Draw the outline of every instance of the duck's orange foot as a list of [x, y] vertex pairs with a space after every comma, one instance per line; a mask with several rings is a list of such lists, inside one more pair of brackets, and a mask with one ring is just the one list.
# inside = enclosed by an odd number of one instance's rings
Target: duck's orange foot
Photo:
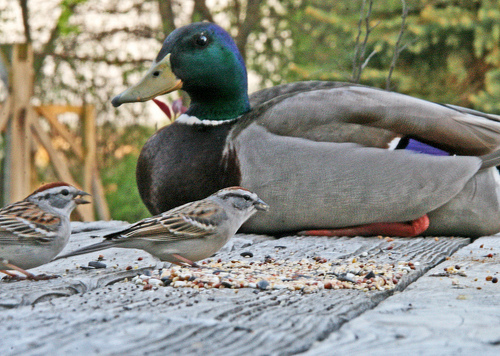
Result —
[[427, 215], [425, 215], [417, 219], [409, 222], [376, 223], [343, 228], [333, 229], [310, 230], [302, 231], [297, 234], [301, 235], [324, 236], [378, 236], [376, 235], [399, 237], [411, 237], [419, 235], [428, 229], [429, 225], [429, 219]]

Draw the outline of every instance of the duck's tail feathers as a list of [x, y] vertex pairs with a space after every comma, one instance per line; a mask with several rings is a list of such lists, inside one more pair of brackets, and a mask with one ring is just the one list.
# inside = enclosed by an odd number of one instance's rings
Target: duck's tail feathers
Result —
[[112, 247], [116, 244], [111, 241], [106, 240], [92, 245], [90, 245], [82, 248], [69, 253], [64, 255], [59, 256], [53, 259], [53, 261], [69, 257], [85, 254], [98, 251]]
[[481, 156], [480, 157], [482, 161], [482, 163], [480, 169], [481, 170], [497, 166], [500, 166], [500, 150]]

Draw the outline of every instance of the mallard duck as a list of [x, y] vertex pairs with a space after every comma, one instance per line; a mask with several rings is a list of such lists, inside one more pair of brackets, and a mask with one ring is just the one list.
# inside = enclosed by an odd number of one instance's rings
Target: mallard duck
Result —
[[[499, 164], [500, 117], [456, 106], [438, 104], [396, 93], [354, 84], [334, 82], [296, 82], [258, 91], [249, 97], [247, 93], [247, 74], [244, 62], [233, 40], [227, 32], [213, 23], [203, 22], [178, 28], [167, 37], [151, 68], [140, 82], [114, 98], [112, 102], [115, 107], [128, 102], [145, 101], [180, 88], [189, 94], [191, 103], [187, 111], [172, 124], [161, 129], [150, 138], [142, 150], [137, 164], [137, 183], [140, 194], [149, 211], [155, 215], [188, 202], [201, 199], [224, 187], [239, 185], [255, 192], [272, 207], [268, 214], [253, 216], [240, 231], [269, 234], [279, 234], [303, 231], [310, 234], [345, 235], [386, 235], [391, 236], [440, 235], [479, 236], [500, 232], [499, 174], [494, 166]], [[393, 149], [397, 140], [404, 142], [412, 141], [442, 150], [446, 155], [419, 153], [406, 149]]]

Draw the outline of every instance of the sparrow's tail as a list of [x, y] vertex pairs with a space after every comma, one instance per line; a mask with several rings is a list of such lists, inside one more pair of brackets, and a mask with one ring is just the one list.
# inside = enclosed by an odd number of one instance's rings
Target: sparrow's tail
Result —
[[500, 165], [500, 150], [481, 156], [480, 157], [482, 161], [481, 168], [479, 169], [486, 169], [491, 167], [498, 166]]
[[112, 247], [116, 247], [117, 244], [110, 241], [106, 240], [92, 245], [90, 245], [82, 248], [64, 255], [59, 256], [53, 259], [53, 261], [69, 257], [85, 254], [98, 251]]

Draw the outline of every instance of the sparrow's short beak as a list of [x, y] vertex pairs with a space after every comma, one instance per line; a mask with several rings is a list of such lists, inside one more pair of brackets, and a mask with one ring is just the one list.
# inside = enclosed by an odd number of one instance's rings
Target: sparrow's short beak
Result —
[[255, 201], [253, 205], [254, 205], [255, 209], [262, 211], [268, 211], [269, 209], [269, 205], [265, 203], [265, 202], [260, 199], [256, 200], [258, 201]]
[[86, 200], [82, 197], [85, 196], [90, 196], [90, 194], [80, 190], [76, 192], [73, 201], [77, 204], [87, 204], [91, 202]]

